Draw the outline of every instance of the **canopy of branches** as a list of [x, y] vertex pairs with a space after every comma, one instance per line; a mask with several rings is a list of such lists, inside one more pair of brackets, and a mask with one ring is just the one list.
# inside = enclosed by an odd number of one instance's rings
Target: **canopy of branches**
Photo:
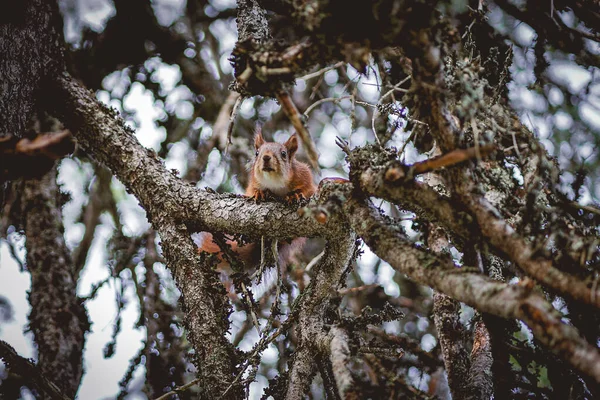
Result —
[[[443, 1], [403, 0], [348, 1], [344, 0], [25, 0], [0, 4], [0, 369], [0, 393], [7, 398], [116, 398], [289, 399], [413, 399], [585, 399], [600, 398], [600, 209], [595, 205], [600, 197], [600, 6], [596, 1], [472, 0]], [[296, 132], [301, 147], [294, 157], [310, 165], [320, 189], [308, 200], [292, 192], [293, 202], [268, 194], [257, 202], [240, 195], [249, 184], [257, 128], [268, 141], [283, 142]], [[253, 258], [239, 256], [245, 244], [253, 246]], [[296, 190], [300, 176], [287, 187]]]

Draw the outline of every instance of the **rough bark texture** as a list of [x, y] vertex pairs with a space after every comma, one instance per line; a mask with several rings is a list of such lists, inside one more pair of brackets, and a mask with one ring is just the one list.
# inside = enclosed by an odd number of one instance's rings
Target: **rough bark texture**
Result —
[[63, 47], [62, 34], [62, 24], [56, 2], [40, 0], [26, 0], [22, 1], [7, 1], [0, 5], [0, 136], [7, 134], [22, 137], [36, 109], [41, 93], [40, 88], [46, 77], [59, 74], [63, 67], [62, 51]]
[[260, 6], [258, 0], [239, 0], [237, 3], [237, 15], [238, 37], [239, 41], [253, 40], [259, 43], [270, 39], [271, 37], [267, 20], [266, 10]]
[[442, 352], [450, 389], [453, 399], [461, 399], [467, 397], [468, 387], [465, 383], [465, 376], [468, 376], [468, 371], [470, 366], [464, 344], [466, 339], [465, 334], [466, 333], [460, 322], [460, 304], [452, 298], [441, 293], [435, 292], [433, 298], [434, 305], [433, 307], [434, 319]]
[[[201, 398], [243, 398], [256, 374], [264, 372], [259, 358], [268, 345], [278, 346], [277, 377], [271, 380], [265, 397], [300, 399], [306, 396], [318, 371], [325, 395], [332, 398], [427, 397], [407, 378], [412, 367], [433, 378], [443, 359], [454, 398], [549, 397], [583, 398], [597, 395], [600, 380], [598, 264], [597, 208], [577, 204], [583, 177], [573, 200], [562, 192], [561, 171], [508, 104], [506, 85], [511, 58], [506, 41], [486, 20], [486, 1], [465, 10], [453, 4], [414, 0], [384, 0], [351, 3], [341, 0], [238, 0], [236, 10], [216, 11], [204, 2], [187, 1], [186, 14], [170, 28], [160, 26], [152, 4], [144, 0], [114, 0], [115, 12], [102, 33], [82, 32], [81, 46], [70, 54], [66, 74], [61, 51], [60, 19], [54, 2], [29, 0], [0, 6], [0, 135], [22, 136], [34, 112], [56, 114], [78, 140], [81, 161], [89, 156], [109, 169], [139, 201], [153, 227], [139, 238], [125, 238], [111, 189], [111, 175], [98, 173], [100, 182], [90, 196], [107, 196], [90, 202], [82, 219], [87, 231], [72, 261], [62, 238], [60, 204], [54, 175], [25, 183], [20, 208], [27, 235], [27, 265], [32, 274], [31, 325], [39, 350], [39, 369], [70, 395], [75, 395], [81, 375], [81, 353], [88, 324], [85, 312], [74, 292], [102, 212], [109, 210], [116, 225], [114, 242], [125, 247], [114, 251], [116, 271], [135, 270], [143, 250], [148, 270], [157, 262], [166, 263], [181, 290], [186, 334], [193, 349], [198, 378], [184, 388], [198, 384]], [[318, 136], [341, 110], [349, 115], [353, 125], [339, 145], [348, 157], [351, 181], [335, 180], [323, 182], [317, 196], [301, 209], [276, 202], [256, 203], [239, 196], [198, 189], [166, 169], [162, 159], [170, 155], [171, 144], [185, 143], [194, 159], [186, 177], [200, 180], [214, 151], [233, 166], [232, 173], [247, 181], [243, 168], [255, 122], [268, 114], [271, 132], [284, 131], [291, 124], [312, 143], [308, 129]], [[243, 270], [230, 276], [237, 293], [226, 293], [209, 256], [199, 255], [190, 237], [195, 231], [211, 231], [216, 239], [229, 232], [237, 240], [281, 240], [299, 237], [325, 238], [325, 250], [302, 270], [311, 257], [285, 271], [277, 269], [278, 281], [256, 300], [248, 290], [252, 280]], [[152, 76], [152, 59], [179, 65], [181, 84], [191, 91], [192, 117], [185, 122], [165, 106], [167, 135], [158, 154], [143, 147], [115, 111], [101, 104], [88, 89], [98, 89], [106, 76], [121, 67], [123, 82], [141, 84], [165, 105], [168, 96]], [[586, 41], [600, 42], [594, 27], [600, 26], [600, 6], [588, 0], [553, 1], [550, 8], [538, 2], [497, 0], [494, 6], [536, 30], [535, 74], [544, 83], [547, 51], [557, 47], [583, 65], [600, 66], [599, 57], [586, 49]], [[155, 306], [160, 305], [157, 277], [147, 270], [146, 290], [136, 287], [148, 333], [147, 343], [121, 383], [123, 398], [134, 370], [145, 355], [148, 380], [160, 364], [147, 365], [150, 352], [182, 370], [152, 382], [152, 392], [178, 394], [185, 363], [184, 337], [163, 337], [178, 318], [155, 318]], [[351, 266], [359, 236], [383, 260], [392, 266], [401, 297], [389, 296], [379, 284], [366, 285]], [[221, 68], [223, 55], [211, 21], [237, 17], [238, 40], [230, 58], [234, 68], [234, 82]], [[461, 154], [461, 160], [428, 168], [404, 164], [405, 146], [410, 143], [420, 156]], [[363, 74], [375, 69], [380, 97], [374, 105], [364, 99], [347, 63]], [[471, 357], [466, 353], [468, 331], [459, 322], [460, 301], [476, 309]], [[233, 309], [248, 315], [232, 344], [227, 338]], [[349, 150], [359, 123], [376, 144]], [[260, 338], [251, 351], [244, 353], [234, 347], [256, 326]], [[432, 314], [441, 349], [426, 352], [419, 348], [425, 333], [434, 334]], [[408, 137], [400, 152], [387, 146], [404, 121]], [[257, 112], [245, 120], [235, 116], [244, 99], [252, 96]], [[279, 98], [283, 113], [264, 113], [262, 96]], [[333, 64], [329, 78], [326, 67], [302, 79], [307, 90], [292, 90], [292, 83], [311, 69]], [[518, 339], [517, 319], [524, 322], [534, 336], [533, 346]], [[405, 336], [392, 335], [375, 326], [391, 320]], [[158, 233], [165, 258], [156, 253], [153, 236]], [[565, 16], [571, 14], [588, 26], [568, 25]], [[552, 388], [537, 383], [544, 367]], [[309, 107], [323, 112], [318, 118], [308, 118]], [[413, 235], [404, 231], [410, 213]], [[417, 243], [429, 233], [428, 249]], [[235, 131], [235, 141], [229, 142], [224, 134]], [[463, 255], [461, 268], [456, 258], [454, 250]], [[384, 262], [372, 267], [378, 276]], [[403, 322], [399, 310], [411, 313]], [[139, 28], [131, 31], [130, 20], [135, 20]], [[434, 289], [434, 297], [418, 283]], [[434, 170], [436, 177], [418, 175]], [[412, 355], [399, 357], [397, 348]], [[512, 369], [512, 357], [521, 365]], [[347, 282], [356, 286], [340, 290]]]
[[493, 361], [490, 335], [486, 326], [482, 320], [476, 322], [474, 331], [473, 346], [471, 353], [471, 367], [469, 373], [469, 386], [468, 384], [469, 395], [465, 398], [474, 399], [491, 399], [494, 394], [494, 390], [492, 368]]
[[[4, 341], [0, 341], [0, 358], [13, 373], [27, 378], [29, 384], [37, 391], [40, 396], [44, 395], [54, 400], [66, 400], [70, 398], [62, 394], [60, 388], [52, 382], [48, 380], [39, 367], [34, 364], [30, 361], [18, 355], [14, 348]], [[12, 385], [10, 382], [2, 381], [2, 394], [8, 398], [16, 398], [20, 396], [21, 392], [21, 385]]]
[[347, 334], [343, 329], [337, 328], [332, 328], [329, 333], [331, 337], [330, 347], [330, 360], [335, 381], [338, 391], [339, 398], [344, 399], [353, 398], [350, 393], [353, 389], [355, 383], [350, 369], [351, 361], [351, 356], [349, 346], [349, 338]]
[[[116, 114], [96, 100], [89, 92], [67, 77], [60, 76], [55, 83], [56, 94], [62, 101], [55, 104], [54, 109], [79, 140], [79, 144], [85, 149], [92, 150], [98, 161], [105, 163], [137, 197], [146, 210], [149, 218], [162, 240], [165, 256], [181, 291], [191, 341], [196, 351], [197, 365], [203, 383], [202, 390], [203, 398], [209, 398], [225, 392], [235, 377], [234, 347], [223, 337], [229, 326], [228, 316], [229, 309], [224, 292], [215, 272], [206, 266], [199, 269], [200, 261], [188, 230], [183, 224], [175, 221], [182, 211], [182, 199], [192, 200], [198, 191], [183, 182], [167, 171], [154, 152], [144, 149], [135, 138], [130, 130], [125, 129], [123, 122]], [[228, 398], [239, 398], [241, 387], [228, 391]]]
[[[325, 322], [337, 305], [336, 300], [337, 289], [344, 284], [349, 263], [354, 250], [355, 238], [354, 233], [346, 231], [346, 235], [329, 241], [323, 258], [320, 262], [311, 285], [303, 296], [299, 305], [300, 309], [298, 325], [296, 332], [299, 339], [299, 347], [290, 366], [289, 377], [286, 390], [281, 398], [290, 399], [303, 399], [315, 372], [315, 362], [317, 357], [330, 353], [332, 336], [327, 336]], [[328, 339], [319, 341], [319, 337]], [[348, 390], [343, 387], [339, 390]]]
[[[230, 321], [228, 319], [230, 308], [224, 289], [218, 279], [218, 274], [205, 262], [198, 263], [197, 249], [190, 237], [190, 233], [184, 225], [156, 224], [163, 244], [164, 254], [182, 293], [181, 299], [189, 338], [196, 352], [195, 356], [200, 378], [201, 398], [210, 399], [222, 396], [237, 376], [236, 366], [235, 349], [223, 334], [229, 330]], [[239, 399], [243, 392], [241, 386], [236, 386], [222, 398]]]
[[43, 375], [54, 383], [70, 397], [74, 397], [77, 392], [83, 372], [83, 350], [85, 342], [85, 336], [90, 326], [87, 313], [76, 292], [78, 276], [63, 236], [62, 211], [61, 194], [56, 183], [56, 170], [54, 168], [40, 180], [29, 180], [24, 183], [22, 198], [22, 213], [25, 232], [27, 236], [26, 247], [27, 251], [26, 266], [31, 275], [31, 288], [29, 299], [32, 309], [29, 318], [29, 328], [33, 331], [38, 350], [38, 364]]
[[[466, 398], [469, 388], [464, 381], [464, 377], [468, 375], [469, 370], [471, 366], [465, 346], [467, 339], [467, 331], [460, 321], [460, 316], [461, 306], [459, 302], [448, 296], [442, 293], [434, 292], [433, 297], [433, 312], [435, 324], [446, 370], [449, 388], [453, 399], [459, 399]], [[429, 230], [427, 241], [429, 248], [435, 253], [439, 255], [448, 249], [449, 243], [442, 229], [431, 224]]]
[[518, 285], [511, 285], [495, 282], [477, 273], [455, 267], [449, 259], [436, 257], [396, 236], [393, 228], [385, 226], [374, 212], [358, 201], [352, 200], [345, 204], [352, 226], [378, 256], [390, 261], [391, 266], [418, 282], [426, 282], [435, 289], [469, 305], [474, 305], [481, 311], [507, 318], [517, 318], [523, 320], [531, 329], [536, 338], [554, 352], [568, 360], [576, 369], [600, 382], [600, 354], [597, 349], [584, 340], [573, 327], [560, 321], [560, 316], [552, 306], [538, 294]]

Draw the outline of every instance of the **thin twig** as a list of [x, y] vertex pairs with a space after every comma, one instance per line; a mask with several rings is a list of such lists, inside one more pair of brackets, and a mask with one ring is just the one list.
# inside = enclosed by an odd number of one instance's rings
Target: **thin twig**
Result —
[[252, 321], [258, 332], [260, 332], [260, 325], [258, 321], [258, 319], [254, 310], [254, 305], [251, 297], [249, 291], [244, 282], [241, 282], [241, 288], [244, 295], [244, 299], [247, 303], [248, 311], [251, 317]]
[[406, 82], [412, 77], [408, 76], [398, 83], [390, 90], [381, 96], [378, 102], [375, 106], [375, 110], [373, 112], [371, 124], [373, 133], [378, 144], [381, 146], [381, 143], [378, 137], [375, 126], [375, 122], [377, 117], [380, 113], [379, 108], [382, 104], [383, 100], [390, 95], [395, 91], [400, 91], [407, 92], [407, 89], [400, 89], [399, 87]]
[[238, 92], [231, 91], [220, 109], [214, 124], [213, 125], [213, 133], [211, 139], [211, 148], [217, 145], [222, 149], [227, 147], [230, 139], [230, 128], [232, 131], [232, 125], [233, 108], [238, 102], [241, 96]]
[[267, 320], [267, 324], [261, 333], [261, 336], [265, 337], [272, 328], [273, 328], [273, 324], [279, 309], [281, 290], [283, 283], [281, 268], [277, 260], [279, 259], [277, 247], [277, 240], [273, 241], [272, 249], [273, 255], [275, 259], [275, 265], [277, 272], [276, 290], [275, 297], [270, 309], [270, 314]]
[[409, 136], [403, 144], [402, 148], [398, 151], [398, 154], [403, 156], [403, 158], [401, 159], [405, 160], [405, 158], [403, 154], [406, 147], [411, 141], [412, 140], [416, 137], [417, 133], [417, 129], [412, 129], [412, 130]]
[[339, 62], [331, 66], [324, 68], [312, 73], [310, 73], [301, 77], [300, 77], [296, 79], [308, 80], [321, 75], [329, 71], [340, 67], [344, 65], [346, 63], [344, 62]]
[[323, 251], [316, 256], [309, 262], [305, 268], [305, 272], [309, 272], [312, 268], [313, 267], [318, 263], [325, 253], [324, 249]]
[[401, 89], [400, 86], [406, 82], [410, 79], [411, 79], [411, 77], [410, 75], [398, 83], [390, 90], [380, 97], [379, 103], [381, 103], [381, 101], [390, 95], [395, 91], [408, 92], [408, 90], [406, 89]]
[[342, 296], [347, 294], [360, 292], [361, 291], [377, 287], [381, 286], [380, 285], [375, 283], [376, 284], [368, 284], [352, 288], [349, 288], [339, 289], [338, 292]]
[[471, 126], [473, 131], [474, 137], [474, 147], [476, 156], [478, 161], [480, 162], [481, 160], [481, 155], [479, 145], [479, 130], [475, 121], [474, 117], [471, 117]]
[[518, 144], [516, 140], [516, 136], [514, 132], [512, 130], [511, 132], [512, 139], [513, 143], [513, 146], [515, 150], [515, 152], [520, 162], [521, 160], [522, 162], [522, 158], [520, 153]]
[[260, 244], [260, 261], [259, 268], [251, 275], [250, 279], [253, 280], [258, 277], [259, 277], [258, 281], [257, 281], [259, 284], [262, 278], [262, 275], [265, 269], [265, 256], [264, 258], [265, 251], [264, 246], [265, 248], [265, 237], [261, 235]]
[[377, 132], [375, 126], [376, 117], [377, 117], [379, 113], [379, 109], [376, 107], [375, 106], [372, 117], [372, 130], [374, 134], [376, 140], [379, 146], [380, 145], [381, 147], [381, 143], [378, 137]]
[[201, 379], [199, 378], [193, 380], [186, 384], [176, 388], [169, 392], [155, 399], [156, 400], [165, 400], [169, 398], [169, 397], [180, 393], [199, 383]]
[[285, 113], [286, 114], [299, 135], [311, 165], [316, 172], [320, 171], [318, 160], [318, 152], [309, 132], [302, 122], [300, 113], [289, 95], [286, 91], [277, 92], [277, 97]]
[[332, 97], [321, 99], [317, 101], [312, 104], [305, 110], [304, 115], [308, 117], [309, 113], [315, 108], [321, 104], [325, 103], [326, 102], [331, 102], [336, 103], [336, 104], [342, 100], [351, 98], [353, 96], [345, 96], [337, 98]]
[[247, 357], [242, 366], [242, 367], [236, 377], [233, 381], [218, 399], [225, 397], [231, 388], [238, 382], [249, 365], [249, 360], [253, 359], [280, 335], [287, 327], [283, 325], [275, 331], [271, 336], [266, 339], [263, 338], [255, 347], [255, 349], [250, 356]]
[[235, 379], [228, 387], [219, 398], [220, 399], [226, 396], [226, 395], [240, 379], [250, 364], [250, 360], [252, 360], [280, 335], [287, 330], [296, 317], [299, 310], [298, 304], [302, 304], [301, 299], [306, 295], [307, 291], [304, 291], [295, 299], [287, 318], [275, 332], [268, 337], [264, 337], [254, 346], [254, 350], [252, 352], [243, 363]]
[[485, 145], [478, 149], [472, 147], [465, 149], [457, 149], [445, 154], [413, 164], [412, 167], [414, 175], [420, 174], [443, 168], [449, 167], [473, 158], [479, 157], [479, 162], [482, 156], [486, 156], [494, 151], [496, 146], [492, 145]]
[[225, 149], [225, 153], [229, 152], [228, 151], [229, 145], [232, 143], [231, 138], [233, 130], [235, 119], [237, 115], [238, 110], [243, 100], [243, 96], [238, 96], [236, 99], [231, 112], [227, 131], [227, 137]]

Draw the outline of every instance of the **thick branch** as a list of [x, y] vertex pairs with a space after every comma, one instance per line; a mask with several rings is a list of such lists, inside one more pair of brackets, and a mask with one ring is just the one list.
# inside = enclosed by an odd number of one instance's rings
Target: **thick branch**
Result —
[[584, 340], [573, 327], [562, 322], [560, 314], [542, 296], [519, 285], [510, 285], [494, 281], [477, 273], [471, 273], [456, 267], [450, 259], [436, 256], [400, 237], [394, 228], [385, 224], [380, 216], [362, 202], [353, 199], [344, 203], [344, 210], [352, 226], [378, 256], [390, 263], [392, 267], [416, 281], [431, 287], [479, 310], [505, 318], [516, 318], [525, 322], [539, 341], [583, 373], [600, 382], [600, 355], [597, 349]]
[[26, 382], [30, 382], [34, 387], [48, 395], [50, 399], [61, 400], [68, 400], [69, 398], [61, 393], [61, 390], [52, 382], [47, 379], [35, 364], [19, 355], [10, 344], [0, 340], [0, 359], [4, 361], [8, 369], [13, 373], [19, 375], [24, 378]]
[[414, 210], [426, 217], [430, 221], [440, 223], [450, 232], [463, 240], [467, 239], [473, 235], [476, 228], [472, 222], [472, 218], [466, 213], [460, 211], [459, 205], [455, 204], [449, 199], [442, 196], [425, 184], [415, 181], [410, 182], [405, 185], [398, 186], [384, 185], [378, 179], [382, 174], [369, 169], [361, 173], [360, 178], [361, 188], [371, 195], [384, 199], [399, 205], [404, 206], [409, 210]]
[[[466, 331], [460, 320], [460, 303], [448, 296], [442, 293], [434, 292], [433, 297], [433, 315], [447, 375], [448, 379], [448, 384], [453, 398], [460, 399], [465, 398], [467, 393], [468, 388], [464, 383], [464, 377], [468, 375], [470, 365], [465, 346]], [[447, 238], [442, 229], [430, 223], [428, 231], [427, 243], [432, 251], [437, 254], [441, 254], [449, 245]]]
[[600, 290], [596, 289], [596, 293], [582, 281], [573, 276], [563, 272], [554, 267], [551, 260], [537, 256], [532, 248], [507, 222], [500, 218], [498, 213], [485, 198], [473, 194], [468, 188], [471, 184], [464, 181], [459, 187], [461, 198], [476, 218], [483, 236], [497, 249], [508, 256], [512, 260], [527, 274], [549, 288], [569, 298], [600, 308]]
[[291, 362], [291, 368], [287, 383], [287, 388], [285, 394], [281, 399], [304, 399], [312, 379], [316, 372], [315, 355], [315, 351], [308, 346], [304, 346], [298, 348], [294, 353]]
[[[204, 388], [214, 393], [223, 393], [235, 375], [235, 361], [232, 347], [224, 336], [228, 329], [228, 309], [225, 305], [224, 293], [216, 293], [217, 288], [222, 288], [211, 268], [198, 268], [198, 257], [189, 232], [182, 223], [173, 222], [173, 218], [187, 214], [190, 203], [197, 196], [205, 201], [209, 198], [218, 199], [217, 195], [198, 190], [184, 183], [166, 169], [155, 153], [142, 147], [130, 129], [125, 128], [122, 119], [95, 99], [91, 93], [68, 76], [57, 77], [54, 89], [59, 100], [54, 99], [52, 104], [67, 126], [71, 126], [80, 145], [100, 162], [109, 167], [112, 171], [138, 199], [147, 212], [149, 218], [161, 237], [167, 261], [180, 287], [188, 315], [187, 319], [191, 339], [196, 352], [199, 372], [205, 384]], [[239, 394], [235, 388], [228, 393], [234, 397]]]
[[0, 90], [0, 136], [11, 134], [17, 137], [22, 137], [25, 130], [36, 110], [38, 101], [36, 95], [40, 88], [41, 83], [46, 76], [56, 73], [62, 68], [62, 36], [57, 3], [53, 1], [30, 0], [15, 2], [3, 2], [0, 6], [0, 74], [2, 81], [2, 90]]
[[466, 397], [466, 393], [468, 388], [465, 384], [464, 377], [468, 374], [469, 368], [469, 364], [464, 340], [465, 330], [461, 325], [460, 320], [460, 303], [448, 296], [441, 293], [435, 292], [433, 296], [433, 312], [434, 320], [442, 352], [444, 363], [448, 378], [448, 384], [453, 398], [461, 399]]
[[25, 182], [22, 195], [22, 213], [25, 226], [27, 257], [27, 267], [31, 275], [31, 290], [29, 299], [32, 309], [29, 318], [29, 326], [34, 335], [38, 350], [39, 366], [44, 376], [57, 383], [65, 394], [74, 397], [79, 387], [83, 371], [83, 349], [85, 342], [84, 337], [90, 326], [86, 310], [77, 296], [77, 283], [78, 275], [63, 236], [62, 216], [59, 189], [56, 183], [56, 170], [54, 168], [39, 180], [29, 180]]
[[[330, 346], [326, 343], [317, 343], [319, 338], [327, 337], [325, 318], [330, 307], [337, 307], [337, 304], [329, 304], [336, 295], [338, 287], [345, 282], [345, 274], [353, 252], [355, 241], [355, 234], [345, 225], [345, 235], [328, 241], [324, 256], [317, 266], [310, 285], [302, 295], [299, 319], [297, 333], [299, 340], [299, 348], [290, 367], [290, 371], [285, 399], [302, 399], [310, 384], [310, 378], [314, 373], [315, 354], [323, 354], [330, 351]], [[325, 358], [330, 359], [327, 353]]]
[[339, 397], [342, 399], [347, 399], [354, 388], [354, 380], [349, 367], [351, 364], [351, 357], [349, 345], [349, 338], [347, 332], [343, 329], [338, 327], [334, 327], [329, 331], [330, 351], [330, 355], [329, 360], [332, 366], [332, 370], [337, 388]]
[[[484, 198], [478, 194], [478, 190], [465, 168], [457, 168], [449, 174], [451, 188], [457, 192], [458, 197], [470, 213], [475, 217], [482, 235], [498, 250], [515, 262], [524, 272], [558, 293], [565, 296], [600, 308], [600, 295], [591, 291], [587, 285], [573, 276], [568, 275], [553, 267], [551, 260], [536, 257], [534, 250], [515, 232], [513, 228], [500, 217], [498, 211]], [[421, 105], [426, 104], [425, 120], [433, 128], [431, 132], [444, 152], [453, 151], [458, 144], [457, 138], [464, 139], [464, 132], [459, 128], [446, 103], [447, 91], [444, 81], [444, 72], [441, 61], [439, 45], [430, 33], [424, 31], [421, 45], [426, 49], [431, 50], [431, 57], [427, 57], [428, 54], [417, 47], [411, 48], [411, 53], [416, 57], [413, 62], [423, 68], [415, 68], [413, 72], [413, 89], [426, 95], [421, 97]]]
[[[200, 386], [203, 393], [202, 398], [217, 398], [227, 390], [236, 377], [236, 362], [235, 348], [224, 335], [229, 329], [230, 322], [227, 318], [231, 311], [224, 289], [217, 274], [211, 266], [198, 260], [197, 250], [185, 225], [164, 224], [160, 226], [159, 231], [165, 256], [182, 293], [182, 302], [189, 339], [195, 351], [199, 369]], [[224, 399], [238, 399], [243, 397], [242, 385], [230, 389]]]
[[493, 397], [494, 391], [492, 368], [493, 363], [492, 350], [492, 346], [490, 334], [483, 320], [479, 319], [475, 324], [473, 346], [471, 353], [471, 366], [469, 374], [468, 390], [470, 395], [468, 398], [473, 400], [482, 399], [489, 399]]
[[[223, 321], [227, 321], [227, 309], [222, 302], [222, 294], [214, 292], [215, 277], [213, 270], [199, 269], [194, 249], [183, 223], [195, 230], [224, 231], [279, 239], [302, 236], [315, 236], [338, 237], [343, 234], [344, 239], [333, 241], [320, 267], [316, 269], [311, 295], [306, 297], [299, 325], [306, 328], [306, 334], [300, 334], [302, 347], [302, 336], [310, 349], [311, 329], [315, 329], [312, 311], [318, 307], [317, 315], [323, 315], [323, 308], [332, 294], [331, 287], [337, 284], [349, 260], [354, 239], [345, 225], [333, 218], [325, 225], [320, 225], [311, 218], [299, 216], [296, 210], [278, 203], [268, 202], [259, 204], [236, 195], [220, 195], [197, 189], [184, 182], [168, 171], [154, 153], [141, 146], [130, 129], [125, 128], [122, 120], [93, 97], [91, 93], [67, 76], [62, 76], [54, 84], [59, 100], [52, 103], [66, 125], [70, 127], [81, 146], [100, 162], [107, 166], [139, 200], [162, 239], [167, 261], [181, 289], [186, 307], [190, 312], [188, 321], [196, 353], [199, 357], [199, 369], [207, 386], [213, 383], [226, 386], [234, 373], [231, 346], [223, 339], [223, 333], [228, 330]], [[302, 369], [292, 364], [290, 376]], [[212, 348], [207, 353], [203, 349], [205, 343], [211, 343]], [[229, 391], [233, 397], [236, 391]]]
[[167, 170], [162, 162], [153, 151], [145, 148], [138, 142], [133, 133], [116, 113], [95, 99], [92, 93], [68, 76], [57, 77], [54, 87], [56, 96], [50, 105], [62, 118], [64, 123], [71, 127], [79, 144], [99, 162], [108, 167], [112, 172], [137, 198], [146, 211], [151, 222], [158, 223], [162, 220], [174, 220], [183, 221], [194, 230], [223, 231], [272, 238], [282, 238], [334, 235], [336, 223], [322, 225], [310, 218], [301, 218], [294, 209], [279, 203], [271, 202], [259, 204], [236, 195], [222, 195], [198, 189], [183, 181]]
[[[481, 234], [494, 248], [499, 253], [505, 255], [530, 276], [562, 295], [600, 308], [600, 291], [593, 293], [586, 283], [555, 268], [551, 260], [537, 257], [531, 247], [507, 222], [500, 218], [498, 213], [483, 196], [478, 195], [473, 183], [464, 170], [455, 170], [452, 179], [461, 200], [460, 204], [456, 204], [438, 194], [432, 189], [418, 182], [389, 181], [392, 172], [400, 166], [391, 154], [380, 154], [377, 160], [364, 156], [364, 149], [352, 151], [350, 157], [353, 170], [361, 171], [357, 178], [361, 188], [370, 194], [398, 204], [406, 204], [409, 209], [422, 210], [428, 218], [439, 222], [451, 232], [456, 233], [465, 240], [475, 234]], [[452, 136], [451, 131], [438, 132], [442, 136]]]

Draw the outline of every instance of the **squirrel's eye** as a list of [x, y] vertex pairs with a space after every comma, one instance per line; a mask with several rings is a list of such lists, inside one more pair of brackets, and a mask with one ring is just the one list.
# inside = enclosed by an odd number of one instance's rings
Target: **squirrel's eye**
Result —
[[255, 156], [258, 157], [259, 153], [259, 151], [256, 151]]
[[285, 158], [287, 157], [287, 153], [286, 151], [282, 151], [281, 154], [282, 157]]

